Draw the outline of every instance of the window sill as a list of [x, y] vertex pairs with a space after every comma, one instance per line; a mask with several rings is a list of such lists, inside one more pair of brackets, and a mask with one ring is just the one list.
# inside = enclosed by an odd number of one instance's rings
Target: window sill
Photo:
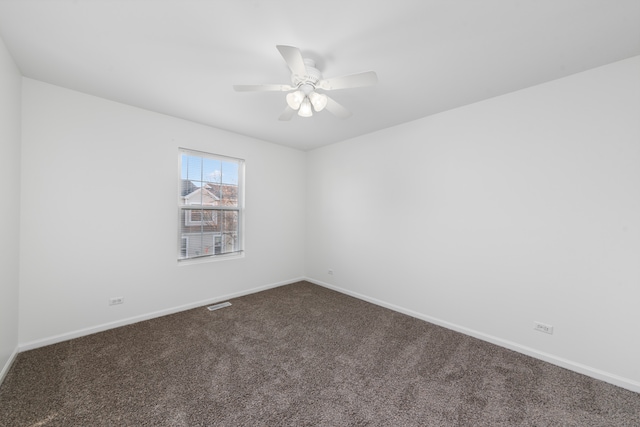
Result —
[[241, 259], [245, 257], [243, 251], [238, 252], [227, 254], [207, 256], [198, 257], [196, 258], [180, 259], [177, 261], [179, 266], [183, 266], [197, 264], [225, 261]]

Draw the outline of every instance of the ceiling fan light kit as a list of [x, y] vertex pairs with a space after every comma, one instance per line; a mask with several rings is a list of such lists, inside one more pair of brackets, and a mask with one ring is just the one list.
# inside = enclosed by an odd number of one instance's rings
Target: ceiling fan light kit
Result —
[[313, 115], [312, 111], [311, 104], [308, 98], [305, 98], [302, 102], [298, 110], [298, 115], [302, 117], [310, 117]]
[[313, 117], [313, 111], [318, 112], [326, 109], [337, 117], [344, 119], [350, 117], [351, 113], [347, 109], [325, 94], [317, 91], [319, 89], [324, 91], [368, 86], [377, 84], [378, 80], [375, 72], [370, 71], [343, 76], [330, 79], [323, 79], [321, 73], [315, 66], [315, 61], [308, 58], [303, 58], [299, 49], [291, 46], [277, 45], [278, 49], [292, 73], [291, 78], [292, 85], [271, 84], [255, 85], [234, 85], [235, 91], [280, 91], [291, 92], [286, 95], [287, 106], [278, 120], [290, 120], [296, 111], [300, 117]]
[[326, 106], [328, 101], [327, 100], [327, 96], [314, 91], [308, 95], [308, 97], [316, 112], [319, 112], [323, 110]]
[[305, 95], [302, 91], [298, 90], [297, 91], [287, 94], [286, 99], [288, 105], [295, 110], [299, 109], [302, 102], [305, 99]]

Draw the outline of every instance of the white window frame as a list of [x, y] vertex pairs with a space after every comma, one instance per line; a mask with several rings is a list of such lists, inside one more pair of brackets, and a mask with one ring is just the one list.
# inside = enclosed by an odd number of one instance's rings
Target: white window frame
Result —
[[[179, 148], [179, 153], [178, 157], [179, 161], [178, 194], [179, 199], [178, 208], [178, 218], [181, 218], [184, 213], [184, 221], [178, 220], [178, 261], [183, 262], [203, 259], [224, 258], [238, 256], [243, 256], [244, 248], [244, 160], [237, 158], [222, 155], [183, 148]], [[182, 165], [181, 163], [182, 155], [186, 155], [205, 158], [234, 163], [238, 164], [237, 206], [214, 206], [190, 203], [186, 204], [182, 203], [184, 199], [181, 193], [182, 189]], [[190, 236], [194, 236], [192, 232], [183, 233], [181, 227], [181, 222], [186, 226], [200, 226], [205, 221], [191, 221], [189, 211], [196, 210], [229, 211], [237, 212], [237, 236], [235, 244], [235, 250], [223, 253], [216, 253], [216, 236], [213, 237], [213, 244], [211, 253], [197, 255], [189, 257], [189, 244]], [[182, 257], [182, 245], [185, 238], [187, 242], [187, 257]], [[222, 243], [223, 239], [222, 234], [218, 233], [220, 241], [220, 249], [224, 246]], [[209, 232], [200, 232], [200, 240]], [[218, 215], [214, 215], [216, 225]]]

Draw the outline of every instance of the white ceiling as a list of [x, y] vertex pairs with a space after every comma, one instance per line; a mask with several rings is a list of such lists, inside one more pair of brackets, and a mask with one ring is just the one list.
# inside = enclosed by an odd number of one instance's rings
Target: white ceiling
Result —
[[[97, 96], [265, 140], [307, 150], [520, 89], [640, 54], [640, 0], [327, 0], [316, 2], [293, 0], [265, 1], [243, 0], [0, 0], [0, 34], [24, 76]], [[378, 72], [378, 86], [334, 91], [330, 95], [354, 114], [343, 121], [324, 111], [308, 119], [295, 116], [289, 123], [277, 120], [286, 105], [284, 92], [234, 92], [233, 84], [290, 83], [290, 72], [275, 46], [279, 44], [298, 46], [306, 57], [314, 59], [325, 78], [371, 70]]]

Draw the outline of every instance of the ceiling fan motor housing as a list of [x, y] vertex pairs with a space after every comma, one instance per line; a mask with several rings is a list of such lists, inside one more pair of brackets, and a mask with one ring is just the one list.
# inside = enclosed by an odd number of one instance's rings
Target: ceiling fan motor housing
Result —
[[303, 59], [305, 65], [306, 71], [306, 75], [302, 76], [296, 74], [292, 74], [291, 80], [294, 86], [299, 87], [304, 90], [304, 86], [309, 85], [311, 86], [311, 90], [313, 90], [318, 81], [322, 80], [322, 75], [320, 71], [315, 67], [315, 61], [308, 58]]

